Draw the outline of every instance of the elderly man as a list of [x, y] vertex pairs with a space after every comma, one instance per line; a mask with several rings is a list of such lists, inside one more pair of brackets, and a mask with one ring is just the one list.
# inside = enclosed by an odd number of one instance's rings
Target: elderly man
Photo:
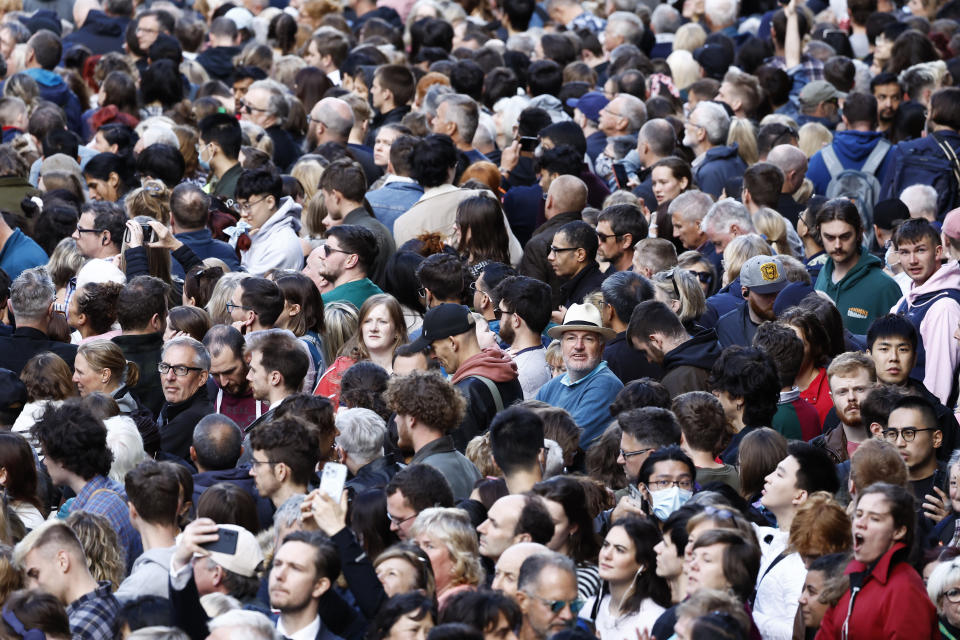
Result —
[[203, 344], [191, 337], [178, 337], [166, 342], [161, 353], [161, 360], [158, 366], [165, 402], [162, 407], [157, 421], [161, 436], [161, 449], [187, 461], [194, 429], [199, 420], [214, 410], [206, 391], [206, 383], [210, 368], [210, 356]]
[[917, 184], [905, 188], [900, 195], [900, 199], [906, 205], [909, 212], [910, 218], [921, 218], [927, 220], [939, 232], [942, 226], [937, 220], [937, 204], [938, 194], [935, 188], [929, 185]]
[[562, 357], [567, 373], [554, 378], [539, 390], [536, 399], [567, 410], [582, 430], [580, 444], [585, 449], [600, 436], [609, 422], [609, 405], [624, 385], [602, 359], [605, 343], [616, 336], [616, 331], [603, 326], [600, 312], [594, 305], [587, 303], [573, 305], [567, 310], [563, 324], [552, 328], [548, 331], [549, 337], [561, 340]]
[[518, 579], [518, 588], [515, 598], [523, 614], [522, 624], [518, 634], [519, 640], [544, 640], [551, 635], [570, 627], [584, 603], [578, 596], [578, 592], [575, 565], [571, 559], [555, 552], [532, 555], [524, 561], [520, 569]]
[[237, 106], [242, 119], [258, 125], [264, 129], [273, 142], [273, 162], [282, 171], [289, 169], [300, 155], [296, 142], [283, 126], [289, 112], [286, 96], [287, 90], [284, 86], [273, 80], [260, 80], [251, 84], [244, 98]]
[[745, 162], [739, 157], [737, 143], [727, 146], [726, 142], [730, 124], [730, 118], [723, 106], [715, 102], [701, 101], [686, 120], [683, 143], [697, 154], [693, 164], [695, 180], [702, 190], [715, 198], [719, 198], [728, 180], [732, 178], [740, 177], [747, 168]]
[[735, 237], [756, 232], [749, 213], [743, 204], [731, 198], [726, 198], [714, 204], [703, 219], [700, 226], [718, 253], [722, 254], [729, 242]]
[[600, 110], [599, 115], [598, 129], [605, 134], [608, 138], [625, 135], [636, 135], [646, 120], [646, 107], [640, 99], [630, 94], [620, 93], [613, 100]]
[[25, 364], [35, 355], [42, 352], [51, 351], [64, 359], [71, 369], [77, 352], [77, 346], [53, 340], [46, 334], [52, 318], [56, 289], [45, 267], [39, 266], [23, 271], [10, 286], [8, 307], [16, 319], [16, 329], [12, 336], [0, 336], [0, 367], [10, 370], [19, 375]]
[[476, 162], [489, 162], [488, 158], [482, 153], [474, 148], [472, 142], [479, 124], [479, 108], [476, 102], [469, 96], [462, 94], [449, 94], [442, 96], [437, 108], [437, 114], [433, 121], [433, 132], [450, 136], [459, 151], [463, 152], [467, 157], [470, 165]]
[[348, 467], [351, 477], [344, 486], [353, 493], [359, 493], [372, 489], [383, 489], [400, 468], [390, 456], [385, 456], [383, 444], [387, 431], [383, 418], [369, 409], [359, 408], [342, 408], [336, 415], [336, 426], [339, 433], [335, 440], [340, 461]]
[[501, 591], [512, 598], [515, 598], [520, 568], [524, 561], [529, 557], [536, 554], [549, 553], [549, 549], [544, 545], [532, 542], [520, 542], [510, 546], [500, 554], [495, 566], [495, 573], [491, 585], [492, 589]]
[[766, 161], [779, 167], [784, 175], [784, 179], [780, 197], [775, 209], [795, 225], [804, 206], [800, 203], [794, 197], [803, 185], [808, 168], [809, 162], [808, 158], [798, 147], [791, 144], [781, 144], [774, 147], [768, 154]]
[[352, 109], [348, 103], [338, 98], [324, 98], [316, 103], [309, 116], [309, 125], [306, 138], [307, 148], [312, 150], [321, 145], [328, 143], [335, 143], [360, 163], [364, 170], [367, 184], [372, 184], [382, 175], [382, 171], [376, 164], [372, 154], [361, 146], [347, 144], [354, 125], [354, 117]]
[[700, 191], [687, 191], [677, 196], [669, 205], [668, 212], [671, 217], [674, 238], [679, 239], [685, 249], [698, 251], [713, 264], [718, 278], [722, 273], [722, 253], [718, 252], [708, 236], [702, 228], [702, 222], [713, 205], [713, 200], [706, 194]]

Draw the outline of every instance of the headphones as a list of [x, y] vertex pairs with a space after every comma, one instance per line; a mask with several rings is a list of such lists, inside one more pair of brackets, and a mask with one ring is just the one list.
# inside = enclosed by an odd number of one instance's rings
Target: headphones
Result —
[[27, 630], [13, 612], [5, 607], [2, 613], [2, 619], [18, 634], [25, 640], [46, 640], [46, 635], [42, 630], [34, 628]]

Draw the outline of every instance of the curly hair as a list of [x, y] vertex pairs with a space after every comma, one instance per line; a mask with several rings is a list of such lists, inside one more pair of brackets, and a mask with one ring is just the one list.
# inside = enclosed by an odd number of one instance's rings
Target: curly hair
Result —
[[460, 391], [448, 381], [436, 373], [414, 372], [406, 376], [394, 378], [390, 381], [384, 395], [388, 408], [399, 415], [413, 416], [420, 422], [444, 433], [448, 433], [460, 424], [466, 411], [467, 402]]
[[466, 512], [456, 508], [432, 507], [419, 512], [410, 532], [410, 537], [415, 538], [425, 533], [435, 537], [446, 549], [453, 561], [451, 583], [477, 585], [483, 582], [484, 570], [480, 562], [479, 549], [477, 534]]
[[803, 556], [821, 556], [829, 554], [848, 551], [851, 546], [851, 520], [843, 507], [828, 492], [820, 491], [812, 494], [798, 509], [791, 524], [789, 534], [789, 547]]
[[253, 430], [250, 437], [250, 444], [253, 450], [267, 451], [270, 460], [284, 463], [291, 469], [292, 479], [296, 484], [307, 485], [317, 463], [318, 442], [317, 431], [295, 417], [281, 417], [268, 422]]
[[105, 282], [103, 283], [89, 283], [78, 289], [74, 295], [79, 313], [84, 314], [95, 336], [106, 333], [117, 320], [117, 305], [119, 296], [124, 286], [114, 282]]
[[27, 389], [29, 401], [46, 400], [61, 400], [78, 395], [72, 380], [72, 374], [69, 366], [60, 356], [48, 351], [33, 356], [24, 366], [19, 377]]
[[82, 545], [87, 564], [94, 579], [99, 582], [105, 580], [111, 582], [111, 591], [116, 591], [126, 574], [125, 552], [114, 529], [108, 519], [101, 515], [81, 510], [73, 513], [66, 519], [66, 523], [74, 532]]
[[42, 416], [33, 426], [33, 435], [40, 444], [45, 454], [70, 471], [87, 481], [97, 475], [106, 476], [109, 472], [114, 457], [107, 445], [107, 431], [103, 423], [78, 399], [71, 398], [65, 401], [59, 406], [48, 406]]
[[341, 388], [340, 399], [342, 404], [349, 408], [363, 408], [370, 409], [386, 421], [390, 419], [391, 411], [387, 406], [383, 396], [388, 384], [390, 377], [382, 367], [370, 361], [363, 361], [355, 364], [344, 373], [341, 382]]

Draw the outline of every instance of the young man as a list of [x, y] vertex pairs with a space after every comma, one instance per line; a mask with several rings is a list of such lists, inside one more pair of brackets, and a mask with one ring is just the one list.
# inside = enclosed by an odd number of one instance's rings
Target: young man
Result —
[[233, 321], [233, 326], [243, 334], [266, 330], [273, 328], [284, 309], [284, 296], [274, 281], [254, 276], [243, 279], [235, 288], [230, 302], [226, 305]]
[[159, 366], [165, 402], [159, 414], [157, 422], [160, 432], [162, 450], [185, 460], [189, 458], [189, 449], [194, 428], [199, 420], [213, 411], [213, 406], [207, 395], [206, 383], [210, 366], [210, 357], [202, 343], [188, 336], [168, 340], [164, 345]]
[[242, 142], [241, 126], [234, 116], [217, 113], [206, 117], [199, 123], [200, 135], [198, 162], [209, 166], [212, 175], [205, 188], [211, 196], [221, 198], [228, 206], [233, 205], [238, 180], [243, 171], [238, 158]]
[[860, 443], [869, 438], [868, 425], [864, 425], [859, 406], [877, 383], [877, 375], [874, 363], [868, 356], [857, 352], [848, 352], [839, 355], [831, 362], [827, 370], [828, 380], [835, 410], [840, 422], [838, 426], [822, 436], [824, 446], [837, 463], [847, 460]]
[[309, 358], [296, 339], [284, 330], [271, 330], [256, 333], [248, 338], [244, 351], [244, 356], [248, 363], [247, 381], [255, 398], [260, 401], [269, 403], [269, 410], [248, 426], [245, 432], [249, 433], [257, 424], [268, 421], [276, 408], [284, 399], [300, 390], [309, 365]]
[[259, 494], [270, 499], [278, 509], [287, 501], [306, 494], [308, 485], [313, 475], [317, 462], [316, 452], [319, 445], [315, 431], [306, 423], [298, 419], [284, 417], [272, 420], [257, 427], [250, 435], [250, 444], [252, 451], [252, 464], [249, 473], [254, 479]]
[[563, 282], [560, 287], [559, 296], [562, 302], [559, 311], [553, 313], [554, 322], [562, 321], [564, 311], [574, 304], [581, 304], [587, 294], [600, 288], [604, 276], [596, 262], [596, 258], [599, 242], [595, 229], [583, 221], [574, 221], [562, 226], [553, 237], [548, 258], [555, 274], [561, 278]]
[[770, 426], [789, 440], [802, 440], [808, 442], [822, 433], [819, 416], [815, 408], [800, 396], [800, 390], [795, 384], [795, 379], [801, 367], [804, 355], [804, 343], [791, 328], [776, 323], [768, 322], [759, 326], [752, 345], [766, 352], [775, 362], [781, 387], [778, 408]]
[[124, 351], [124, 357], [137, 365], [140, 373], [138, 383], [129, 389], [153, 415], [158, 415], [165, 400], [162, 390], [161, 377], [158, 370], [163, 343], [163, 334], [166, 327], [167, 305], [167, 286], [162, 280], [149, 276], [136, 276], [127, 282], [120, 294], [117, 303], [117, 317], [123, 333], [111, 339]]
[[265, 169], [245, 170], [238, 178], [235, 195], [242, 222], [250, 226], [250, 244], [248, 249], [242, 252], [241, 264], [249, 273], [261, 277], [269, 271], [286, 269], [299, 270], [303, 264], [303, 254], [290, 212], [295, 204], [292, 198], [283, 196], [283, 187], [280, 175]]
[[542, 471], [545, 460], [543, 421], [535, 412], [523, 407], [511, 407], [499, 413], [491, 424], [489, 436], [493, 459], [504, 474], [508, 492], [512, 494], [518, 494], [532, 490], [535, 484], [542, 480]]
[[366, 228], [355, 225], [340, 225], [327, 230], [327, 242], [319, 248], [320, 266], [319, 275], [334, 287], [321, 295], [325, 304], [338, 301], [350, 302], [359, 309], [370, 296], [382, 293], [381, 289], [369, 279], [373, 274], [373, 265], [377, 258], [377, 240], [375, 234]]
[[750, 346], [760, 324], [766, 321], [776, 320], [776, 316], [773, 306], [778, 294], [789, 284], [779, 258], [766, 255], [758, 255], [750, 258], [743, 264], [740, 272], [741, 292], [747, 303], [721, 317], [717, 322], [716, 329], [721, 348], [735, 345]]
[[662, 378], [662, 369], [656, 364], [649, 362], [627, 339], [627, 326], [634, 308], [642, 301], [654, 299], [654, 289], [648, 280], [636, 272], [628, 271], [619, 271], [607, 277], [601, 286], [604, 301], [600, 308], [604, 325], [614, 330], [617, 334], [604, 345], [603, 358], [613, 372], [624, 384], [646, 377], [657, 379]]
[[454, 503], [453, 495], [449, 485], [443, 475], [436, 468], [423, 464], [415, 464], [407, 467], [396, 474], [387, 485], [385, 490], [387, 497], [387, 516], [390, 521], [390, 528], [402, 542], [407, 540], [414, 520], [422, 510], [432, 507], [452, 507]]
[[243, 336], [236, 328], [228, 325], [216, 325], [210, 329], [204, 337], [203, 343], [211, 357], [210, 375], [217, 388], [214, 404], [214, 410], [235, 422], [243, 430], [270, 408], [268, 405], [254, 398], [250, 384], [247, 379], [248, 365], [243, 353], [245, 344]]
[[713, 482], [723, 482], [739, 492], [740, 482], [736, 468], [732, 464], [719, 463], [715, 460], [721, 451], [720, 445], [726, 432], [727, 422], [723, 406], [717, 398], [708, 392], [694, 391], [677, 396], [673, 401], [672, 408], [681, 431], [680, 447], [696, 465], [696, 483], [702, 487]]
[[609, 264], [608, 273], [629, 270], [633, 262], [634, 254], [634, 244], [647, 237], [648, 231], [648, 225], [640, 209], [633, 205], [623, 204], [609, 207], [603, 210], [598, 218], [596, 231], [599, 242], [597, 253], [598, 257]]
[[546, 350], [543, 343], [542, 334], [550, 320], [551, 293], [548, 285], [535, 279], [524, 276], [514, 276], [503, 279], [493, 292], [494, 298], [498, 299], [497, 308], [500, 322], [499, 331], [500, 338], [509, 345], [508, 351], [517, 365], [519, 381], [523, 390], [524, 399], [531, 399], [552, 377], [545, 356]]

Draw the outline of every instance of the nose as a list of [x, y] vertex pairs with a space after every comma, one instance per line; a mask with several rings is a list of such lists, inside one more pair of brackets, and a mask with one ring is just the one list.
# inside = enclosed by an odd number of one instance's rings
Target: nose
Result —
[[625, 465], [626, 461], [622, 453], [619, 453], [617, 459], [617, 464], [621, 465]]
[[170, 380], [172, 380], [171, 381], [176, 379], [176, 375], [173, 369], [169, 369], [165, 375], [165, 379]]

